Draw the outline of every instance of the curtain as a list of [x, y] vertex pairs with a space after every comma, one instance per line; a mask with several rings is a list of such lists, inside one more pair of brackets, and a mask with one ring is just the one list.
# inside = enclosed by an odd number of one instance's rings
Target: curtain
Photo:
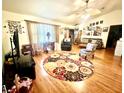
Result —
[[48, 49], [48, 48], [52, 50], [54, 49], [54, 43], [56, 40], [56, 26], [47, 24], [43, 24], [33, 23], [28, 23], [28, 27], [29, 37], [30, 42], [32, 45], [34, 50], [42, 49], [44, 51]]

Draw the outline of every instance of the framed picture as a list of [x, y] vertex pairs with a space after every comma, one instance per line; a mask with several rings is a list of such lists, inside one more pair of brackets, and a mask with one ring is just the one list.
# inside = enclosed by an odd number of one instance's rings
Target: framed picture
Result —
[[103, 27], [103, 32], [108, 32], [108, 27]]
[[86, 30], [84, 27], [83, 30]]
[[100, 24], [103, 24], [103, 20], [100, 20]]
[[102, 32], [102, 28], [100, 26], [96, 26], [96, 29], [94, 31], [93, 36], [101, 36]]
[[97, 25], [100, 23], [97, 21], [96, 24]]
[[96, 28], [94, 27], [92, 27], [92, 31], [95, 31]]
[[86, 31], [85, 34], [87, 36], [91, 36], [91, 32], [90, 31]]
[[90, 31], [92, 30], [91, 26], [87, 26], [87, 30]]
[[95, 24], [96, 23], [93, 23], [93, 27]]

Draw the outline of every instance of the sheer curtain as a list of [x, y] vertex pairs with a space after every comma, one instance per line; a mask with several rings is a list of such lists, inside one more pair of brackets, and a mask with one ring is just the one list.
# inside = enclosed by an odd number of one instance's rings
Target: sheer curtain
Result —
[[54, 44], [56, 40], [56, 26], [47, 24], [43, 24], [33, 23], [29, 23], [28, 21], [28, 25], [29, 39], [31, 44], [32, 44], [34, 51], [40, 50], [39, 49], [44, 51], [49, 49], [50, 50], [54, 50]]

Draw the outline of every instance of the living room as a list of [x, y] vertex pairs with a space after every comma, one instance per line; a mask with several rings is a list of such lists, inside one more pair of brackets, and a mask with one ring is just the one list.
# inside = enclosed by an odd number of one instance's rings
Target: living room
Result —
[[[67, 1], [59, 0], [54, 1], [50, 0], [34, 0], [27, 1], [7, 0], [3, 0], [2, 5], [3, 5], [2, 14], [2, 57], [3, 65], [2, 69], [3, 77], [3, 84], [7, 91], [11, 93], [16, 93], [12, 91], [23, 93], [71, 93], [88, 93], [92, 92], [97, 93], [121, 93], [122, 91], [122, 42], [122, 0], [101, 0], [65, 0]], [[30, 85], [27, 90], [29, 90], [28, 92], [24, 92], [24, 89], [18, 85], [18, 78], [23, 78], [21, 77], [26, 77], [31, 80]], [[30, 56], [31, 60], [29, 63], [33, 64], [32, 68], [28, 67], [25, 69], [26, 65], [25, 60], [28, 56]], [[10, 66], [14, 63], [14, 68]], [[8, 78], [12, 78], [9, 81]], [[90, 47], [87, 45], [92, 45]], [[15, 86], [13, 90], [13, 85]], [[90, 50], [86, 49], [90, 48]], [[12, 82], [15, 80], [16, 82]]]

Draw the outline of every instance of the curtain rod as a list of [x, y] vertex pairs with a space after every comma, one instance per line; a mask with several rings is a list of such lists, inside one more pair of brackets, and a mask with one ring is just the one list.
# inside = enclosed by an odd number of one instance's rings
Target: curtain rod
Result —
[[40, 22], [36, 21], [29, 20], [25, 20], [23, 21], [34, 23], [42, 24], [46, 24], [50, 25], [59, 26], [59, 25], [52, 24]]

